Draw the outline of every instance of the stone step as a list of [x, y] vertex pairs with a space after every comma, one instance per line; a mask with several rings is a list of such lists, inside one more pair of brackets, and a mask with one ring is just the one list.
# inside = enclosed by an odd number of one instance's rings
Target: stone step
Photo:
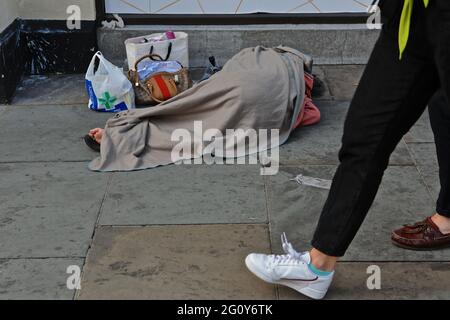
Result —
[[316, 64], [366, 64], [374, 44], [379, 34], [379, 30], [369, 30], [365, 24], [342, 24], [336, 25], [320, 24], [309, 24], [305, 25], [264, 25], [204, 26], [180, 25], [176, 26], [164, 25], [142, 25], [128, 26], [123, 29], [112, 30], [98, 29], [98, 38], [99, 48], [109, 60], [120, 66], [127, 65], [124, 41], [129, 38], [170, 30], [187, 32], [190, 37], [190, 68], [200, 68], [206, 66], [208, 57], [214, 55], [218, 60], [222, 64], [244, 48], [260, 45], [271, 47], [282, 45], [289, 46], [311, 55], [314, 59]]

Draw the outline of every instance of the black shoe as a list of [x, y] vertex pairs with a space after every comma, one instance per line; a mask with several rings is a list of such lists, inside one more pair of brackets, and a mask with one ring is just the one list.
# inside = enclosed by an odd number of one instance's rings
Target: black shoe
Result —
[[88, 147], [96, 152], [100, 152], [101, 148], [101, 146], [94, 138], [89, 135], [86, 135], [84, 138], [84, 140], [86, 144]]

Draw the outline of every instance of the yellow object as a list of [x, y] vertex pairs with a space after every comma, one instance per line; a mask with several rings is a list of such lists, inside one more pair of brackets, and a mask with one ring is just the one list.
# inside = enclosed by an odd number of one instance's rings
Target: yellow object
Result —
[[[410, 33], [411, 22], [412, 14], [413, 10], [414, 0], [405, 0], [400, 21], [399, 38], [400, 60], [402, 57], [407, 45]], [[426, 8], [427, 8], [430, 0], [423, 0]]]

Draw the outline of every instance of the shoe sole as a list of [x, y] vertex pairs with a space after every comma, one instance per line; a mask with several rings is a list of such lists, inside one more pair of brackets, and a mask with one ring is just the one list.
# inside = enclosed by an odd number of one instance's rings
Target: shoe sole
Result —
[[275, 285], [280, 285], [288, 287], [312, 299], [317, 300], [322, 300], [325, 296], [327, 292], [320, 291], [307, 287], [303, 286], [299, 286], [299, 285], [290, 281], [283, 280], [281, 281], [275, 281], [268, 279], [265, 275], [258, 272], [256, 267], [255, 269], [251, 263], [248, 258], [245, 261], [247, 267], [249, 271], [257, 277], [265, 282]]
[[90, 136], [88, 135], [87, 134], [84, 138], [84, 141], [87, 146], [92, 150], [96, 152], [100, 152], [101, 150], [101, 145]]
[[433, 251], [440, 250], [448, 248], [450, 248], [450, 244], [445, 244], [440, 246], [428, 248], [422, 248], [418, 247], [410, 246], [396, 242], [395, 240], [391, 240], [393, 245], [400, 248], [413, 251]]

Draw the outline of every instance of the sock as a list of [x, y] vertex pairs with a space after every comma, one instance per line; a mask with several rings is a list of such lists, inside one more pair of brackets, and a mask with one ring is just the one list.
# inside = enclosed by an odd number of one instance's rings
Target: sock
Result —
[[332, 272], [329, 272], [317, 269], [316, 267], [311, 264], [308, 265], [308, 266], [311, 272], [313, 272], [315, 275], [320, 276], [328, 276], [332, 274]]

